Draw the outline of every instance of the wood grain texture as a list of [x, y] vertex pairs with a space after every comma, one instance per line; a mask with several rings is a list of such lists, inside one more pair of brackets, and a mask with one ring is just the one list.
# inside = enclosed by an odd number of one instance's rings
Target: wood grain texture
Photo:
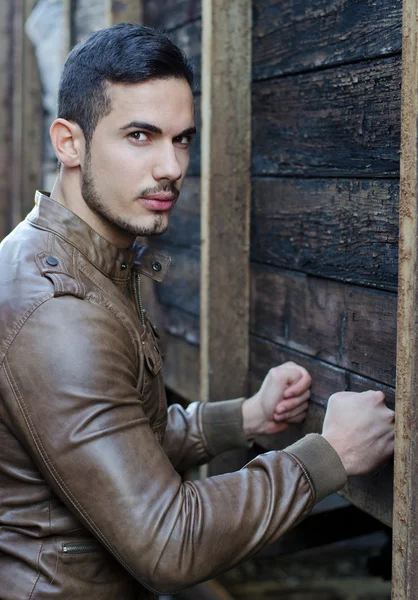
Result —
[[143, 0], [107, 0], [110, 5], [108, 9], [109, 12], [108, 17], [108, 25], [110, 26], [122, 22], [127, 22], [139, 24], [143, 24]]
[[373, 61], [253, 84], [253, 136], [252, 175], [289, 175], [349, 177], [399, 177], [401, 62], [399, 56]]
[[156, 286], [156, 294], [158, 301], [167, 306], [172, 306], [177, 307], [184, 311], [192, 314], [198, 316], [200, 311], [200, 284], [201, 272], [199, 255], [198, 251], [190, 248], [186, 249], [172, 246], [164, 248], [164, 253], [170, 256], [172, 260], [171, 266], [166, 275], [163, 283]]
[[252, 276], [251, 331], [260, 336], [338, 366], [389, 385], [395, 385], [396, 337], [396, 321], [397, 299], [395, 294], [377, 291], [357, 286], [344, 284], [293, 272], [259, 265], [252, 263]]
[[143, 0], [144, 6], [144, 24], [167, 32], [195, 20], [201, 16], [201, 0], [158, 0], [158, 2], [151, 0]]
[[[42, 88], [38, 64], [34, 48], [32, 43], [24, 31], [23, 38], [23, 60], [22, 69], [23, 83], [22, 130], [22, 181], [21, 204], [21, 219], [30, 212], [34, 204], [34, 196], [35, 190], [41, 188], [42, 146], [42, 121], [40, 117], [43, 111], [42, 106]], [[24, 11], [24, 22], [28, 18], [38, 0], [25, 0]]]
[[255, 0], [254, 5], [253, 54], [253, 79], [277, 77], [281, 75], [299, 71], [313, 70], [322, 67], [383, 56], [401, 51], [401, 34], [402, 0], [348, 0], [344, 2], [337, 0], [312, 0], [308, 2], [301, 0]]
[[245, 394], [247, 383], [248, 359], [249, 287], [250, 135], [251, 1], [241, 0], [232, 3], [225, 0], [210, 0], [203, 2], [202, 75], [202, 210], [201, 233], [202, 241], [201, 264], [201, 400], [213, 401]]
[[111, 9], [110, 0], [77, 0], [72, 17], [74, 25], [74, 33], [75, 43], [79, 43], [82, 41], [92, 33], [98, 30], [106, 27], [110, 25], [110, 7]]
[[187, 23], [171, 32], [167, 33], [172, 42], [182, 49], [182, 50], [191, 61], [193, 66], [195, 79], [194, 80], [194, 91], [199, 92], [201, 87], [201, 40], [202, 34], [201, 19], [197, 19], [197, 20]]
[[418, 469], [417, 429], [418, 409], [417, 391], [418, 383], [418, 288], [417, 284], [418, 264], [418, 195], [418, 175], [417, 171], [418, 159], [417, 136], [418, 118], [418, 25], [417, 20], [418, 0], [405, 0], [403, 19], [403, 66], [402, 89], [402, 153], [400, 183], [399, 295], [397, 354], [397, 390], [398, 400], [396, 410], [395, 443], [395, 498], [393, 528], [393, 600], [416, 600], [418, 596], [418, 579], [416, 566], [418, 562]]
[[[282, 449], [309, 432], [321, 432], [325, 410], [329, 396], [337, 391], [350, 390], [359, 392], [371, 389], [379, 389], [385, 393], [387, 405], [393, 408], [394, 404], [394, 389], [372, 380], [346, 371], [276, 344], [251, 336], [250, 340], [251, 392], [255, 393], [258, 389], [264, 376], [270, 368], [289, 360], [294, 361], [308, 369], [312, 377], [312, 393], [310, 406], [307, 419], [301, 426], [292, 426], [291, 430], [275, 436], [264, 436], [256, 441], [266, 450]], [[393, 485], [392, 470], [390, 466], [371, 476], [353, 478], [343, 491], [343, 495], [359, 507], [388, 525], [392, 523], [392, 491]]]
[[166, 386], [185, 399], [190, 402], [194, 401], [199, 399], [200, 389], [199, 370], [200, 372], [200, 356], [199, 347], [193, 344], [188, 343], [185, 339], [165, 333], [164, 367], [164, 376]]
[[252, 260], [330, 278], [396, 291], [398, 270], [398, 210], [399, 182], [392, 180], [325, 179], [263, 179], [252, 180], [251, 255]]
[[42, 130], [40, 117], [42, 113], [41, 83], [33, 46], [25, 33], [24, 26], [26, 20], [35, 4], [34, 0], [19, 0], [9, 4], [12, 8], [9, 13], [9, 62], [7, 66], [8, 74], [10, 110], [8, 115], [11, 123], [11, 141], [9, 150], [10, 154], [8, 163], [9, 193], [9, 224], [11, 228], [17, 225], [32, 207], [35, 190], [40, 187], [41, 175], [41, 151]]
[[0, 2], [0, 129], [2, 132], [0, 139], [0, 241], [8, 233], [11, 227], [10, 212], [10, 195], [11, 149], [12, 132], [11, 129], [11, 83], [10, 62], [11, 44], [10, 27], [12, 15], [12, 11], [11, 2]]

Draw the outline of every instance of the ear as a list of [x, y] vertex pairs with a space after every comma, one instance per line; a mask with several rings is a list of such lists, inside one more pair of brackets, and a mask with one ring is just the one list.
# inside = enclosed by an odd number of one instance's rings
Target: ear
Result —
[[74, 122], [59, 118], [52, 123], [50, 130], [51, 141], [58, 159], [63, 165], [70, 168], [79, 166], [84, 163], [85, 143], [84, 135], [79, 125]]

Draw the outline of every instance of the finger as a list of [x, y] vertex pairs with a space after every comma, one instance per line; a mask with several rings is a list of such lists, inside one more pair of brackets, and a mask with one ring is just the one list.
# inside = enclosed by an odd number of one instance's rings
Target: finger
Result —
[[290, 411], [276, 415], [275, 416], [275, 420], [278, 421], [287, 421], [307, 412], [308, 408], [308, 402], [304, 402], [304, 403], [300, 405], [296, 408]]
[[295, 417], [286, 420], [285, 423], [293, 424], [300, 423], [304, 421], [307, 415], [307, 411], [305, 412], [300, 414]]
[[302, 394], [306, 389], [310, 387], [311, 383], [311, 378], [308, 372], [302, 367], [298, 367], [301, 373], [301, 377], [296, 381], [287, 387], [284, 393], [284, 398], [289, 398], [293, 396], [298, 396]]
[[306, 390], [304, 393], [299, 396], [294, 397], [288, 400], [282, 401], [277, 404], [275, 411], [276, 414], [280, 415], [288, 412], [296, 408], [305, 402], [309, 399], [311, 394], [310, 390]]

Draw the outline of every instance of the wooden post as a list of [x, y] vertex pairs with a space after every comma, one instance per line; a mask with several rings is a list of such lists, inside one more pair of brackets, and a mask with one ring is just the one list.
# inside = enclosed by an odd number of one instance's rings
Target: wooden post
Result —
[[401, 151], [399, 276], [397, 358], [397, 382], [394, 494], [393, 598], [397, 600], [413, 600], [418, 598], [418, 575], [417, 571], [418, 557], [418, 463], [417, 440], [418, 370], [418, 342], [417, 329], [418, 321], [417, 252], [418, 230], [417, 174], [418, 78], [418, 27], [417, 22], [418, 0], [403, 0], [403, 50]]
[[201, 191], [202, 209], [201, 238], [201, 400], [213, 401], [245, 395], [247, 391], [249, 348], [249, 226], [250, 212], [251, 52], [251, 13], [252, 3], [248, 0], [206, 0], [202, 4], [203, 31], [202, 36], [202, 138]]
[[120, 0], [116, 1], [112, 0], [106, 0], [109, 7], [107, 12], [108, 18], [108, 26], [116, 24], [120, 22], [129, 22], [138, 24], [142, 24], [143, 20], [143, 4], [142, 0]]
[[11, 34], [10, 47], [11, 64], [7, 66], [11, 80], [11, 115], [11, 148], [9, 200], [10, 216], [9, 222], [11, 228], [17, 225], [31, 208], [33, 203], [34, 192], [39, 186], [41, 179], [42, 100], [40, 79], [33, 47], [24, 30], [25, 22], [35, 4], [35, 0], [18, 0], [9, 3], [11, 8], [10, 17], [10, 30]]

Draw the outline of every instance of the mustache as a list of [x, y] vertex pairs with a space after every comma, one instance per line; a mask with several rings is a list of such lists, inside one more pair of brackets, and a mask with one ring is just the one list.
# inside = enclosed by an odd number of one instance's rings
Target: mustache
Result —
[[175, 200], [177, 200], [179, 196], [180, 192], [175, 186], [174, 184], [169, 183], [162, 186], [157, 186], [153, 188], [146, 188], [140, 193], [140, 197], [145, 198], [150, 195], [157, 194], [161, 192], [168, 192], [172, 194]]

